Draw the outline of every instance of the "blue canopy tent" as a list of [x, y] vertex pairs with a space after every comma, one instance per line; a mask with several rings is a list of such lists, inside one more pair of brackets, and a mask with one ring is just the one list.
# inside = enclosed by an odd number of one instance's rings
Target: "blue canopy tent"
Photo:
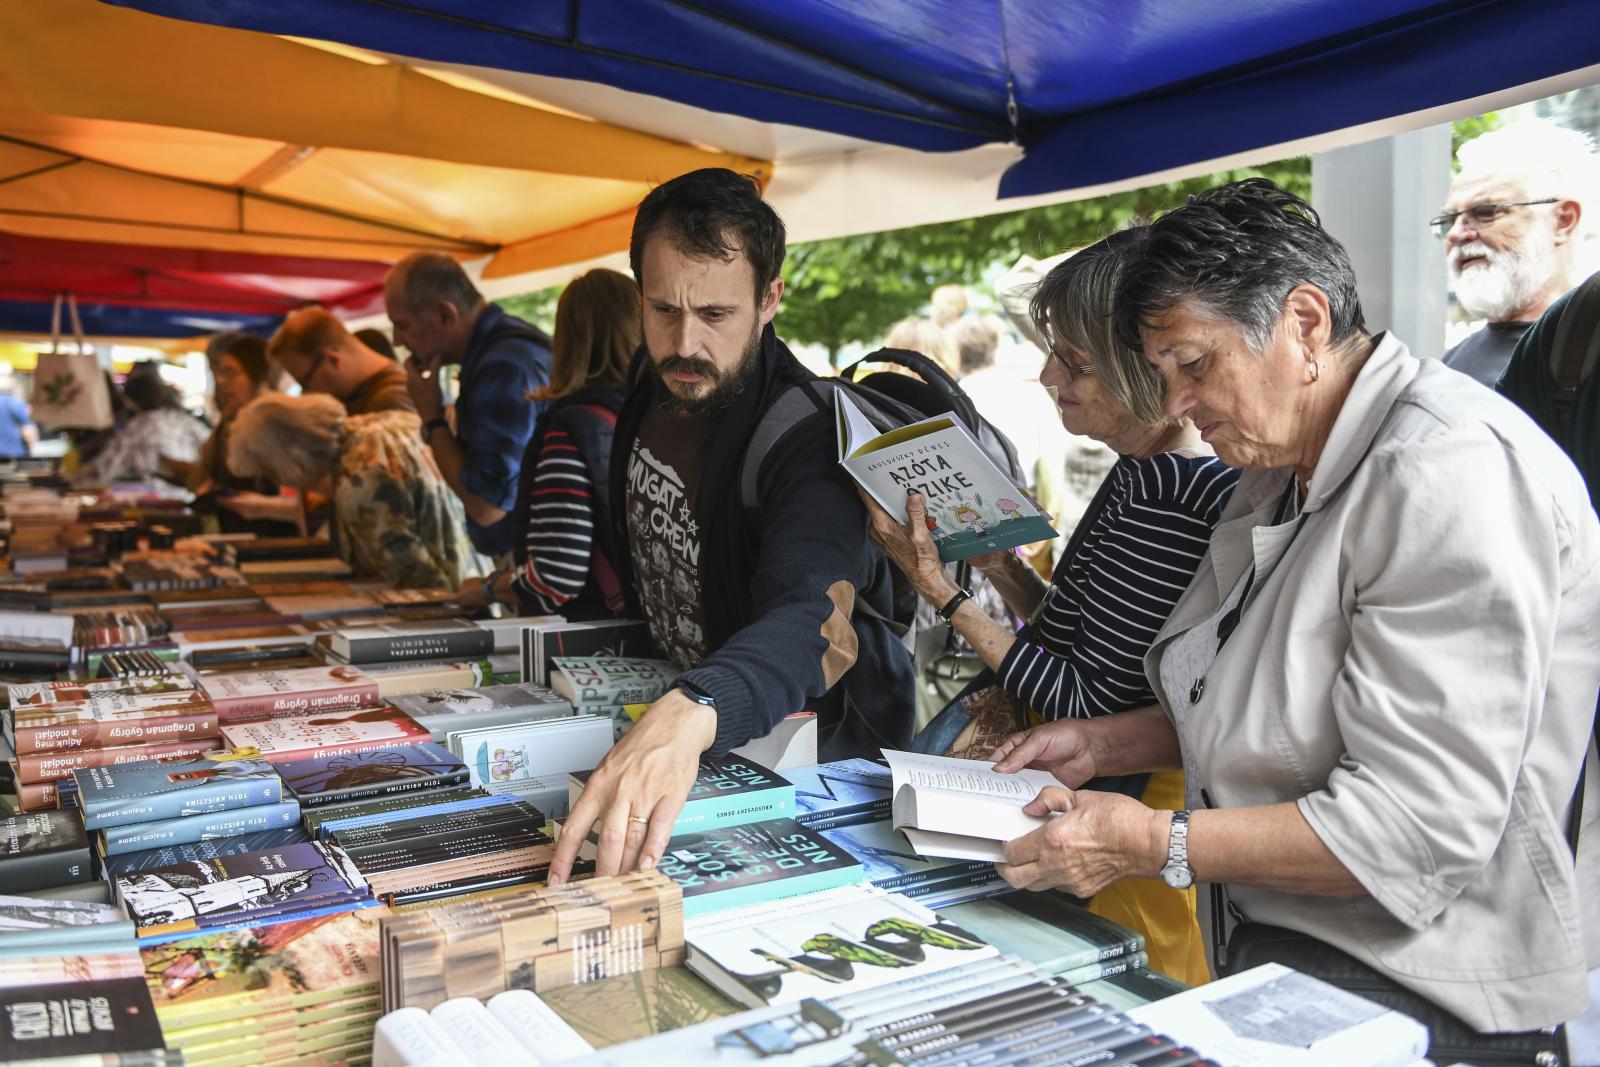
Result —
[[996, 142], [1017, 142], [1026, 152], [1001, 179], [1000, 195], [1018, 196], [1097, 185], [1449, 104], [1600, 64], [1600, 4], [1590, 0], [859, 0], [843, 5], [833, 0], [576, 0], [510, 4], [500, 0], [106, 0], [158, 14], [233, 27], [322, 39], [415, 58], [596, 82], [720, 112], [927, 151], [953, 151]]

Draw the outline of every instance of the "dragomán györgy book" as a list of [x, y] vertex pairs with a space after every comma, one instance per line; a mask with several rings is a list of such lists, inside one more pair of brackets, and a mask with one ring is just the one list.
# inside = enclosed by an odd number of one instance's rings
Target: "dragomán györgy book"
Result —
[[316, 712], [371, 707], [380, 701], [378, 683], [353, 665], [341, 665], [216, 675], [204, 678], [202, 684], [223, 725], [258, 719], [299, 716]]
[[937, 545], [941, 561], [948, 562], [1056, 537], [1048, 519], [985, 453], [975, 438], [953, 414], [933, 417], [880, 434], [842, 390], [834, 391], [840, 462], [856, 481], [893, 517], [906, 521], [905, 499], [910, 492], [920, 492], [926, 500], [928, 530]]

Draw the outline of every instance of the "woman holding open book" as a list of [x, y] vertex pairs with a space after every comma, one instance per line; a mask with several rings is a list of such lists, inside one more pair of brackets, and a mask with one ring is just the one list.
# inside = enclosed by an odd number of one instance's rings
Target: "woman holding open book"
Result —
[[[1415, 359], [1393, 335], [1367, 333], [1349, 257], [1303, 201], [1258, 178], [1213, 189], [1160, 219], [1125, 268], [1115, 304], [1119, 329], [1163, 369], [1169, 414], [1191, 416], [1224, 461], [1246, 468], [1201, 566], [1145, 659], [1158, 702], [1119, 716], [1042, 725], [1001, 745], [998, 769], [1048, 769], [1069, 788], [1043, 790], [1027, 811], [1062, 814], [1007, 845], [1002, 873], [1013, 885], [1090, 892], [1118, 878], [1160, 878], [1176, 888], [1211, 882], [1218, 968], [1229, 971], [1275, 960], [1361, 991], [1429, 1024], [1437, 1061], [1563, 1063], [1547, 1029], [1585, 1012], [1588, 968], [1600, 962], [1592, 738], [1600, 664], [1594, 641], [1600, 610], [1600, 529], [1580, 475], [1552, 441], [1508, 402], [1434, 360]], [[1177, 810], [1152, 812], [1121, 797], [1077, 788], [1097, 775], [1183, 766], [1187, 798]], [[1588, 761], [1589, 802], [1574, 790]]]
[[[1062, 261], [1039, 283], [1029, 310], [1050, 350], [1039, 380], [1053, 396], [1066, 430], [1105, 443], [1119, 454], [1047, 584], [1020, 556], [1007, 551], [971, 560], [1030, 626], [1019, 635], [978, 610], [940, 564], [920, 494], [908, 499], [909, 525], [902, 525], [869, 499], [873, 539], [905, 573], [917, 590], [977, 651], [1010, 701], [1025, 705], [1031, 722], [1086, 718], [1145, 708], [1154, 698], [1143, 672], [1143, 657], [1196, 568], [1239, 473], [1214, 458], [1189, 420], [1168, 418], [1162, 411], [1162, 383], [1154, 367], [1117, 337], [1110, 327], [1113, 295], [1124, 262], [1145, 236], [1137, 227], [1114, 235]], [[1205, 961], [1191, 902], [1149, 894], [1146, 887], [1133, 883], [1097, 897], [1093, 910], [1145, 933], [1153, 965], [1183, 980], [1204, 980]], [[986, 699], [981, 689], [934, 720], [918, 747], [945, 751]], [[1137, 776], [1110, 784], [1161, 809], [1182, 798], [1178, 775]]]

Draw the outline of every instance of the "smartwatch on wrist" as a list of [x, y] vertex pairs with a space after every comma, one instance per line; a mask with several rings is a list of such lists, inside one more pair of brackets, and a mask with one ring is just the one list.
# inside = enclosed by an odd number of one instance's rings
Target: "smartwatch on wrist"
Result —
[[1189, 888], [1194, 882], [1193, 872], [1188, 863], [1187, 835], [1190, 811], [1184, 810], [1174, 812], [1171, 822], [1167, 863], [1161, 870], [1161, 876], [1168, 886], [1181, 890]]
[[714, 711], [718, 710], [716, 700], [712, 695], [694, 684], [681, 680], [675, 684], [681, 693], [693, 702], [710, 708]]

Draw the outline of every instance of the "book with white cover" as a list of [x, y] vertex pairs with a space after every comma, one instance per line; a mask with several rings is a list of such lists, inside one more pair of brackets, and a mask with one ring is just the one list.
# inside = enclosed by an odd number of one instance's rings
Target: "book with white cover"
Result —
[[572, 771], [593, 770], [612, 746], [611, 720], [598, 716], [568, 716], [522, 724], [452, 732], [448, 736], [448, 746], [470, 768], [472, 786], [490, 788], [547, 776], [560, 776], [561, 789], [565, 789], [565, 776]]
[[1029, 815], [1022, 810], [1043, 788], [1061, 785], [1051, 773], [1028, 768], [1010, 775], [997, 772], [990, 761], [969, 760], [889, 750], [884, 750], [893, 780], [893, 826], [903, 831], [918, 855], [1005, 862], [1003, 844], [1043, 826], [1048, 818]]
[[791, 900], [785, 912], [757, 921], [708, 933], [697, 932], [688, 938], [686, 962], [690, 970], [735, 1002], [751, 1007], [846, 994], [996, 955], [997, 951], [978, 937], [950, 923], [917, 902], [893, 893], [879, 898], [832, 904], [821, 908], [805, 908], [805, 900]]
[[1408, 1067], [1427, 1053], [1429, 1038], [1427, 1028], [1417, 1020], [1279, 964], [1267, 964], [1127, 1011], [1129, 1018], [1232, 1067]]
[[834, 391], [840, 464], [892, 517], [905, 522], [907, 493], [914, 491], [924, 495], [927, 525], [943, 563], [1056, 537], [1056, 532], [1028, 495], [1006, 476], [954, 414], [936, 416], [880, 434], [842, 389]]
[[785, 716], [770, 733], [731, 750], [730, 755], [747, 759], [778, 772], [783, 772], [793, 767], [814, 765], [818, 760], [818, 727], [816, 713], [802, 710]]

